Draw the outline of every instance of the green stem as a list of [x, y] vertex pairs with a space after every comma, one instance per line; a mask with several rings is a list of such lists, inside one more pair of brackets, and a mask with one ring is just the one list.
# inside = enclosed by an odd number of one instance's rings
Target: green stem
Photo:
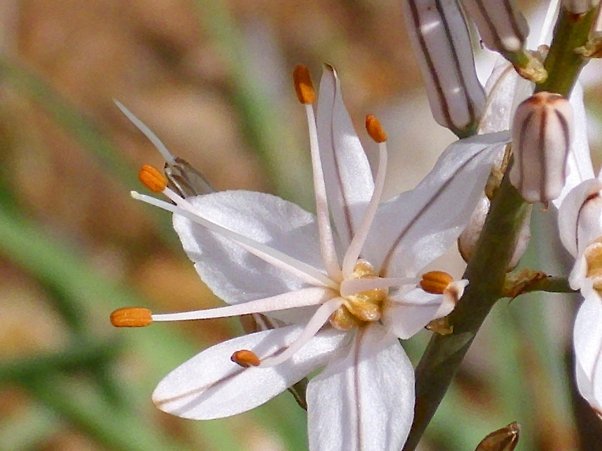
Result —
[[507, 266], [511, 259], [516, 241], [522, 224], [528, 211], [528, 206], [506, 177], [505, 177], [493, 201], [474, 256], [468, 265], [464, 277], [470, 281], [464, 295], [448, 319], [455, 330], [449, 335], [434, 335], [431, 340], [416, 370], [416, 402], [414, 423], [404, 450], [413, 450], [416, 446], [445, 393], [456, 371], [468, 350], [482, 323], [497, 300], [502, 296]]
[[591, 28], [596, 18], [596, 7], [582, 15], [573, 14], [562, 8], [555, 28], [554, 37], [547, 57], [545, 61], [544, 66], [548, 73], [547, 79], [536, 87], [536, 92], [546, 91], [560, 94], [568, 97], [576, 81], [581, 70], [588, 60], [574, 50], [587, 44]]

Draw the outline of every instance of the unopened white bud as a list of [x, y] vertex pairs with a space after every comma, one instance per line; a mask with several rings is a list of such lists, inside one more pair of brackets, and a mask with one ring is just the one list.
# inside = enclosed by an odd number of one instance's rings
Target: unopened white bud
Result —
[[560, 194], [565, 183], [567, 168], [567, 159], [573, 134], [573, 117], [571, 105], [567, 99], [558, 94], [541, 92], [534, 95], [520, 104], [515, 113], [512, 132], [513, 136], [512, 146], [514, 155], [514, 163], [510, 173], [510, 180], [527, 202], [546, 202], [556, 199]]
[[[458, 248], [463, 259], [468, 263], [472, 257], [485, 222], [490, 206], [490, 202], [487, 197], [483, 196], [477, 205], [466, 227], [458, 239]], [[507, 271], [510, 271], [516, 267], [526, 250], [531, 236], [530, 227], [530, 219], [531, 215], [529, 210], [519, 232], [512, 257], [508, 264]]]
[[463, 0], [463, 4], [467, 11], [469, 16], [475, 23], [484, 43], [489, 49], [503, 53], [506, 52], [518, 52], [524, 47], [525, 41], [529, 31], [527, 23], [524, 17], [516, 8], [511, 0]]
[[462, 13], [456, 0], [403, 0], [404, 15], [407, 29], [425, 81], [430, 105], [435, 120], [441, 125], [450, 129], [459, 136], [469, 135], [476, 127], [483, 112], [486, 101], [484, 91], [476, 75], [469, 33]]
[[581, 14], [585, 13], [598, 6], [601, 0], [563, 0], [562, 3], [563, 7], [568, 11], [574, 14]]

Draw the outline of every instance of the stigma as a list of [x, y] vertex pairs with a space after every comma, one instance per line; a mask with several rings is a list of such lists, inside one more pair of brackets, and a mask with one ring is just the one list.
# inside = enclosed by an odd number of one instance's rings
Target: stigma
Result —
[[[355, 327], [359, 327], [367, 323], [378, 321], [382, 318], [383, 305], [388, 295], [388, 289], [375, 287], [345, 296], [342, 296], [343, 304], [330, 316], [330, 324], [334, 327], [340, 330], [349, 330]], [[349, 279], [374, 279], [375, 281], [379, 279], [378, 275], [371, 264], [364, 260], [358, 260]]]

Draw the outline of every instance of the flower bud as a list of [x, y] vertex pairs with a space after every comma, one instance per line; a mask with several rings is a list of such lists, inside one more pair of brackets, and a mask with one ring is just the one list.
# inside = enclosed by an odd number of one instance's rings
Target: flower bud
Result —
[[513, 123], [513, 139], [512, 144], [514, 155], [514, 163], [510, 173], [510, 180], [527, 202], [546, 202], [556, 199], [560, 194], [565, 183], [567, 170], [567, 160], [574, 128], [572, 109], [568, 100], [557, 94], [545, 92], [541, 92], [534, 95], [520, 104], [516, 111]]
[[470, 38], [464, 18], [456, 0], [403, 0], [403, 7], [406, 26], [426, 84], [429, 101], [433, 116], [439, 124], [450, 129], [458, 136], [469, 136], [476, 127], [483, 112], [486, 101], [484, 91], [476, 75]]
[[585, 13], [598, 6], [601, 0], [563, 0], [562, 4], [565, 9], [571, 13], [576, 14], [581, 14]]
[[516, 447], [519, 441], [520, 427], [517, 422], [513, 422], [504, 427], [489, 434], [480, 442], [475, 451], [513, 451]]
[[[464, 261], [468, 263], [472, 256], [482, 229], [484, 225], [490, 205], [489, 199], [484, 196], [477, 205], [466, 227], [458, 239], [458, 249]], [[516, 267], [526, 250], [531, 236], [530, 227], [530, 221], [531, 215], [529, 210], [526, 216], [518, 235], [513, 254], [506, 270], [511, 271]]]
[[467, 11], [469, 16], [475, 23], [485, 45], [490, 49], [501, 53], [510, 52], [517, 52], [524, 48], [526, 38], [529, 30], [528, 25], [523, 15], [517, 10], [512, 1], [488, 0], [463, 0], [463, 4]]

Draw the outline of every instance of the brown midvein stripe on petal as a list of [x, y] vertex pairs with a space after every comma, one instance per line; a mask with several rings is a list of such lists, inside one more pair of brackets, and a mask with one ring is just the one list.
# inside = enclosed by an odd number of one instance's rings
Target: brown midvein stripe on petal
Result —
[[515, 11], [511, 3], [511, 0], [503, 0], [503, 5], [507, 13], [510, 20], [510, 23], [512, 27], [513, 33], [522, 40], [525, 38], [523, 31], [520, 28], [517, 22], [516, 17]]
[[[448, 180], [440, 186], [438, 190], [434, 194], [422, 207], [408, 224], [396, 238], [383, 261], [382, 268], [382, 276], [386, 277], [390, 261], [397, 247], [402, 239], [414, 226], [417, 220], [429, 206], [433, 202], [444, 192], [449, 184], [453, 181], [455, 174], [451, 174]], [[456, 171], [456, 173], [465, 167], [477, 157], [480, 153], [476, 153], [463, 163]]]
[[500, 37], [497, 29], [490, 17], [488, 13], [487, 9], [481, 0], [475, 0], [475, 3], [481, 13], [482, 16], [486, 22], [488, 27], [491, 32], [492, 36], [494, 39], [496, 48], [503, 48], [502, 41]]
[[[477, 119], [475, 113], [473, 104], [467, 84], [460, 60], [459, 59], [454, 40], [450, 30], [447, 16], [444, 9], [441, 5], [441, 1], [437, 1], [437, 10], [439, 11], [444, 28], [446, 36], [450, 45], [451, 54], [454, 64], [455, 70], [462, 87], [463, 93], [466, 99], [465, 103], [470, 117], [469, 123], [473, 122]], [[454, 124], [453, 125], [458, 128], [461, 128], [467, 124]], [[467, 29], [465, 33], [468, 33]], [[466, 27], [465, 22], [464, 25]]]
[[332, 113], [330, 126], [331, 130], [331, 144], [334, 163], [335, 173], [337, 183], [337, 187], [340, 193], [342, 204], [340, 206], [343, 212], [347, 229], [349, 241], [354, 237], [354, 228], [346, 192], [341, 173], [340, 168], [335, 137], [336, 130], [334, 128], [334, 118], [336, 101], [338, 93], [338, 85], [335, 73], [333, 70], [334, 84], [334, 93], [333, 102], [331, 110]]
[[538, 143], [539, 147], [538, 151], [540, 170], [540, 197], [546, 199], [548, 198], [547, 181], [548, 180], [547, 173], [548, 168], [546, 162], [551, 159], [546, 152], [550, 150], [546, 143], [546, 137], [548, 117], [548, 110], [544, 107], [541, 112], [539, 127]]
[[415, 0], [407, 0], [412, 13], [412, 18], [416, 31], [416, 35], [424, 57], [436, 89], [436, 93], [447, 124], [453, 124], [446, 97], [445, 97], [439, 77], [432, 59], [430, 55], [428, 47], [424, 38], [420, 32], [420, 27], [421, 23]]

